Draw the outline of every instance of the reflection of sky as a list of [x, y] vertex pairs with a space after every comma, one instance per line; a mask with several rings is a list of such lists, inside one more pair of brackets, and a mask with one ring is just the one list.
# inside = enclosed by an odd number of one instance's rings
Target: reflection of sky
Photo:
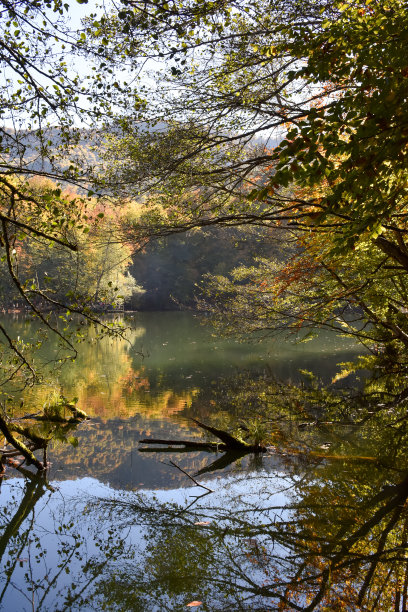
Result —
[[[133, 561], [143, 563], [144, 537], [147, 533], [145, 523], [131, 510], [134, 503], [157, 509], [162, 504], [176, 504], [180, 507], [188, 506], [204, 491], [196, 486], [183, 489], [148, 491], [138, 494], [130, 492], [118, 492], [92, 478], [85, 478], [77, 480], [53, 483], [54, 491], [46, 491], [19, 529], [20, 538], [29, 526], [31, 527], [26, 545], [16, 546], [17, 538], [10, 541], [10, 557], [3, 556], [4, 567], [10, 567], [6, 561], [17, 560], [10, 583], [0, 603], [0, 610], [29, 610], [31, 597], [30, 589], [32, 584], [37, 584], [34, 596], [35, 610], [60, 611], [61, 603], [70, 591], [75, 595], [74, 583], [78, 591], [82, 589], [91, 593], [99, 578], [129, 562], [130, 548], [136, 556]], [[245, 511], [245, 519], [254, 525], [271, 520], [262, 511], [262, 507], [277, 506], [282, 507], [288, 502], [287, 491], [289, 482], [284, 476], [265, 472], [221, 478], [211, 483], [214, 492], [198, 500], [190, 509], [198, 520], [213, 521], [219, 528], [228, 523], [228, 509]], [[2, 484], [0, 506], [6, 508], [10, 520], [16, 511], [23, 496], [24, 489], [22, 480], [8, 480]], [[124, 546], [116, 556], [110, 558], [110, 549], [115, 539], [124, 538]], [[81, 611], [95, 610], [96, 602], [91, 599], [89, 606], [81, 604]], [[115, 501], [119, 501], [124, 511], [108, 511]], [[93, 576], [92, 563], [96, 569], [100, 563], [100, 575]], [[5, 579], [4, 572], [0, 581], [0, 593]], [[196, 525], [197, 530], [206, 528]]]
[[[295, 485], [293, 480], [290, 485], [288, 479], [282, 474], [264, 471], [255, 475], [244, 471], [241, 475], [223, 477], [206, 482], [206, 486], [213, 489], [214, 493], [204, 498], [202, 502], [198, 501], [193, 507], [199, 512], [202, 508], [211, 513], [211, 508], [217, 508], [222, 507], [227, 509], [232, 500], [245, 500], [246, 504], [262, 505], [262, 500], [269, 505], [284, 506], [287, 502], [287, 491]], [[190, 503], [191, 499], [205, 492], [201, 487], [195, 486], [180, 489], [143, 491], [142, 496], [151, 502], [155, 498], [161, 503], [186, 505]], [[204, 482], [203, 478], [196, 481]]]

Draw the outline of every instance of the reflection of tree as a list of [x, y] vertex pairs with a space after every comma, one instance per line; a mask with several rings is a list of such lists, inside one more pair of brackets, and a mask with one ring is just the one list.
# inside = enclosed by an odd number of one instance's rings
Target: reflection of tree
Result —
[[[22, 488], [15, 480], [11, 485], [12, 493], [0, 509], [1, 522], [6, 526], [0, 538], [0, 557], [4, 570], [0, 578], [0, 609], [51, 611], [81, 609], [98, 609], [102, 604], [97, 598], [106, 576], [110, 576], [110, 569], [114, 560], [122, 555], [129, 559], [129, 549], [125, 542], [128, 531], [122, 533], [112, 525], [95, 524], [87, 517], [85, 505], [77, 501], [61, 499], [57, 491], [50, 487], [43, 476], [35, 476], [23, 470], [26, 479]], [[95, 608], [91, 603], [96, 598]]]
[[[113, 503], [113, 511], [130, 522], [144, 521], [149, 525], [144, 556], [137, 567], [122, 565], [119, 582], [122, 588], [137, 583], [137, 598], [132, 601], [143, 610], [154, 610], [153, 599], [159, 609], [174, 610], [195, 599], [203, 601], [203, 610], [364, 610], [406, 610], [408, 602], [408, 479], [406, 457], [408, 443], [406, 421], [407, 395], [403, 390], [403, 373], [397, 382], [393, 371], [392, 378], [385, 376], [368, 381], [353, 394], [321, 388], [315, 383], [301, 387], [279, 385], [270, 381], [240, 381], [236, 395], [227, 384], [213, 394], [219, 408], [223, 408], [221, 397], [224, 392], [232, 414], [242, 415], [244, 404], [253, 416], [255, 387], [260, 415], [271, 423], [276, 446], [275, 455], [265, 461], [276, 466], [276, 472], [261, 475], [226, 487], [193, 505], [161, 504], [138, 496], [133, 502]], [[110, 595], [113, 607], [120, 606], [115, 597], [115, 585], [111, 584]], [[221, 410], [215, 421], [228, 418], [227, 411]]]
[[[354, 478], [347, 470], [326, 470], [327, 465], [321, 463], [317, 466], [309, 465], [302, 474], [295, 472], [279, 479], [279, 486], [274, 485], [274, 476], [265, 479], [261, 490], [261, 481], [254, 482], [256, 495], [238, 494], [235, 488], [222, 490], [215, 498], [184, 510], [178, 505], [157, 505], [157, 500], [147, 504], [146, 499], [138, 498], [132, 503], [113, 503], [114, 512], [132, 522], [144, 521], [149, 525], [144, 555], [137, 567], [124, 564], [115, 580], [120, 588], [109, 582], [110, 602], [115, 609], [125, 609], [115, 597], [133, 585], [134, 603], [144, 610], [154, 610], [154, 601], [160, 610], [176, 610], [192, 599], [204, 601], [202, 610], [375, 610], [402, 609], [395, 604], [407, 606], [407, 534], [406, 505], [408, 497], [408, 475], [378, 493], [379, 478], [370, 483], [366, 466], [355, 470]], [[279, 489], [289, 489], [284, 504]], [[343, 483], [352, 479], [348, 497]]]
[[[129, 342], [122, 338], [103, 337], [98, 339], [94, 329], [84, 329], [85, 338], [81, 346], [77, 360], [68, 367], [64, 367], [61, 372], [51, 372], [45, 385], [26, 390], [24, 396], [26, 404], [36, 405], [46, 402], [49, 395], [62, 389], [64, 394], [68, 396], [75, 396], [79, 398], [79, 406], [86, 410], [93, 407], [93, 403], [100, 404], [100, 397], [105, 403], [112, 402], [121, 397], [122, 387], [119, 382], [124, 378], [137, 373], [132, 371], [132, 366], [128, 351], [129, 343], [144, 333], [143, 328], [136, 328], [130, 333]], [[50, 359], [51, 355], [57, 353], [57, 346], [44, 356], [44, 360]]]
[[[36, 475], [34, 475], [27, 471], [21, 469], [27, 478], [25, 490], [24, 494], [12, 518], [8, 517], [5, 526], [4, 531], [0, 538], [0, 563], [9, 543], [12, 538], [16, 538], [22, 523], [32, 511], [37, 501], [43, 496], [47, 489], [47, 483], [43, 472]], [[25, 543], [27, 538], [27, 533], [19, 536], [20, 542]]]
[[196, 393], [195, 389], [175, 391], [164, 384], [151, 385], [148, 373], [140, 358], [138, 367], [134, 367], [134, 361], [129, 349], [145, 332], [144, 327], [136, 327], [127, 331], [127, 339], [116, 337], [103, 337], [95, 341], [93, 330], [86, 330], [86, 340], [81, 345], [81, 349], [75, 362], [66, 367], [59, 373], [50, 376], [49, 384], [24, 390], [25, 405], [36, 406], [46, 404], [50, 397], [61, 390], [67, 397], [78, 397], [78, 406], [92, 417], [96, 416], [104, 419], [113, 417], [128, 418], [137, 411], [152, 419], [167, 417], [182, 411], [185, 407], [190, 405], [193, 398]]

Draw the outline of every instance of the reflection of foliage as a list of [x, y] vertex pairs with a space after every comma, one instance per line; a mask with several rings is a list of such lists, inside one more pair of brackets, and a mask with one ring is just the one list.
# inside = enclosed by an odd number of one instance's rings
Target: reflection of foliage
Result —
[[[367, 464], [353, 464], [353, 471], [347, 462], [333, 470], [331, 464], [320, 462], [308, 463], [302, 468], [296, 463], [286, 465], [285, 476], [281, 470], [245, 483], [245, 494], [239, 481], [220, 490], [210, 502], [200, 502], [189, 509], [174, 505], [157, 505], [157, 500], [139, 497], [132, 502], [107, 502], [111, 512], [128, 518], [127, 524], [142, 521], [149, 525], [146, 541], [146, 550], [139, 566], [124, 564], [119, 574], [120, 591], [130, 590], [130, 584], [136, 584], [137, 601], [146, 610], [154, 610], [153, 600], [162, 610], [177, 609], [194, 597], [203, 600], [203, 610], [331, 610], [344, 609], [380, 610], [391, 609], [397, 600], [406, 602], [406, 558], [407, 538], [405, 506], [408, 495], [408, 481], [406, 475], [400, 481], [391, 470], [386, 473]], [[112, 584], [112, 597], [120, 595]], [[377, 494], [382, 483], [385, 488]]]
[[[109, 573], [109, 568], [118, 556], [127, 554], [128, 549], [125, 543], [125, 535], [112, 525], [105, 529], [101, 524], [78, 521], [78, 504], [54, 504], [56, 492], [42, 476], [34, 476], [26, 473], [27, 480], [22, 488], [15, 481], [10, 488], [10, 493], [0, 509], [1, 522], [8, 524], [0, 540], [0, 557], [5, 569], [0, 579], [0, 605], [4, 604], [6, 609], [16, 609], [19, 601], [19, 609], [23, 610], [28, 605], [30, 609], [55, 611], [80, 608], [90, 603], [88, 596], [104, 578], [104, 572]], [[48, 515], [44, 525], [37, 517], [42, 514]], [[80, 513], [86, 520], [86, 510], [82, 505]]]
[[[92, 416], [98, 414], [98, 410], [93, 409], [95, 404], [102, 406], [102, 411], [107, 409], [107, 404], [112, 404], [121, 399], [122, 389], [120, 382], [123, 377], [130, 377], [132, 373], [136, 376], [132, 369], [130, 356], [127, 350], [130, 341], [134, 341], [144, 330], [140, 328], [128, 332], [128, 341], [123, 338], [113, 338], [105, 337], [96, 341], [96, 332], [91, 328], [86, 328], [82, 330], [83, 336], [81, 350], [75, 363], [63, 368], [62, 372], [51, 372], [48, 377], [48, 385], [37, 386], [32, 389], [26, 389], [23, 394], [26, 406], [30, 404], [34, 406], [48, 401], [49, 396], [62, 391], [67, 395], [78, 397], [78, 405]], [[109, 396], [105, 397], [100, 393], [109, 391]], [[56, 345], [50, 355], [58, 352]], [[49, 360], [49, 351], [44, 355], [45, 359]]]
[[[47, 468], [47, 449], [51, 440], [57, 440], [61, 442], [69, 442], [74, 445], [78, 444], [75, 437], [67, 437], [78, 423], [88, 418], [86, 413], [76, 406], [76, 397], [72, 402], [61, 396], [59, 396], [44, 404], [41, 411], [23, 416], [19, 418], [9, 416], [4, 406], [2, 415], [0, 413], [0, 430], [4, 437], [4, 446], [0, 452], [1, 463], [14, 463], [14, 457], [21, 456], [28, 465], [32, 464], [41, 471]], [[34, 452], [41, 448], [43, 452], [43, 462], [39, 461]], [[11, 410], [12, 416], [15, 411]]]
[[97, 416], [105, 419], [115, 417], [125, 418], [133, 415], [136, 411], [154, 419], [175, 415], [191, 405], [193, 398], [197, 392], [196, 388], [173, 390], [169, 382], [160, 380], [152, 385], [150, 381], [150, 374], [139, 354], [136, 362], [130, 349], [145, 333], [145, 328], [138, 326], [126, 330], [126, 338], [103, 337], [96, 341], [93, 329], [83, 329], [84, 338], [76, 362], [71, 363], [60, 372], [51, 372], [49, 376], [49, 384], [26, 389], [22, 393], [25, 405], [35, 406], [46, 403], [50, 397], [63, 391], [65, 395], [78, 397], [78, 406], [87, 412], [88, 416]]
[[[283, 385], [261, 376], [256, 379], [242, 375], [213, 389], [212, 398], [220, 410], [215, 422], [242, 419], [241, 425], [269, 427], [274, 446], [269, 455], [250, 465], [248, 473], [237, 467], [225, 479], [212, 482], [214, 492], [199, 498], [188, 497], [191, 491], [171, 493], [158, 495], [128, 493], [76, 502], [76, 518], [81, 511], [81, 526], [68, 516], [60, 520], [64, 531], [52, 533], [48, 545], [61, 550], [63, 567], [75, 562], [82, 586], [76, 591], [62, 572], [56, 578], [53, 593], [63, 594], [66, 608], [105, 606], [113, 610], [173, 611], [193, 600], [203, 601], [201, 609], [209, 611], [322, 610], [402, 610], [408, 601], [408, 531], [406, 513], [408, 494], [407, 457], [406, 396], [402, 386], [406, 373], [392, 379], [379, 373], [374, 379], [367, 379], [355, 393], [321, 387], [315, 379], [301, 385]], [[111, 441], [112, 462], [121, 461], [117, 439], [120, 427], [118, 420]], [[29, 558], [27, 542], [10, 553], [14, 559]], [[97, 540], [99, 551], [83, 539], [87, 528]], [[88, 461], [80, 444], [78, 461]], [[101, 432], [98, 428], [93, 439], [96, 445]], [[198, 396], [192, 401], [198, 405], [204, 400]], [[79, 555], [70, 557], [73, 546]], [[61, 534], [65, 543], [58, 548]], [[54, 610], [52, 598], [47, 609]], [[29, 525], [38, 534], [39, 526]], [[181, 454], [172, 456], [178, 463]], [[27, 511], [20, 522], [27, 521]], [[35, 576], [38, 585], [43, 578]]]

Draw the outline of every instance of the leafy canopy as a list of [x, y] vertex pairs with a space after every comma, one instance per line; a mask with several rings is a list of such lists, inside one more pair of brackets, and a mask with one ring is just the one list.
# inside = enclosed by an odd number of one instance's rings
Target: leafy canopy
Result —
[[[302, 305], [302, 292], [297, 288], [296, 320], [313, 323], [331, 320], [348, 305], [362, 313], [364, 319], [379, 325], [387, 338], [408, 344], [405, 312], [408, 251], [405, 243], [406, 225], [408, 129], [405, 110], [408, 97], [406, 51], [408, 27], [405, 3], [397, 0], [385, 4], [374, 0], [366, 2], [293, 3], [289, 2], [221, 3], [200, 4], [195, 10], [189, 3], [149, 6], [149, 11], [136, 1], [130, 3], [133, 22], [129, 18], [126, 28], [147, 35], [146, 55], [166, 58], [172, 65], [157, 76], [159, 86], [152, 89], [145, 111], [153, 129], [127, 118], [111, 138], [108, 179], [120, 193], [143, 194], [148, 205], [144, 221], [135, 225], [135, 234], [159, 235], [215, 224], [231, 226], [245, 224], [267, 227], [297, 245], [299, 263], [294, 263], [309, 285], [307, 305]], [[280, 293], [280, 272], [267, 265], [256, 272], [272, 289], [274, 310], [281, 311], [274, 301]], [[246, 291], [246, 315], [263, 295], [239, 275], [236, 293]], [[121, 152], [121, 163], [114, 164], [114, 152]], [[274, 327], [274, 319], [265, 318], [264, 325]]]

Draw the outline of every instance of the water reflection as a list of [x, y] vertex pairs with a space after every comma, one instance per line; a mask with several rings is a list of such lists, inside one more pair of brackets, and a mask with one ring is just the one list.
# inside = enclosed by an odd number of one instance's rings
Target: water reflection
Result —
[[88, 479], [62, 483], [55, 489], [36, 477], [25, 482], [12, 480], [3, 483], [1, 517], [8, 525], [0, 541], [4, 572], [1, 578], [1, 610], [90, 610], [101, 609], [150, 612], [183, 610], [190, 601], [202, 601], [200, 609], [213, 612], [229, 610], [255, 611], [276, 610], [405, 610], [407, 602], [408, 473], [384, 468], [366, 461], [336, 462], [316, 457], [289, 455], [266, 458], [258, 471], [236, 472], [210, 483], [214, 492], [203, 496], [199, 488], [139, 493], [116, 492]]
[[80, 500], [64, 494], [48, 484], [43, 475], [29, 477], [24, 481], [8, 481], [2, 485], [2, 496], [0, 512], [2, 523], [7, 525], [0, 539], [0, 552], [4, 570], [0, 576], [0, 610], [31, 610], [56, 611], [81, 609], [94, 610], [89, 597], [102, 608], [104, 604], [97, 597], [110, 570], [116, 560], [127, 553], [126, 530], [116, 528], [114, 524], [105, 525], [87, 520], [86, 505]]
[[[61, 372], [50, 372], [46, 385], [24, 390], [24, 411], [44, 405], [54, 396], [61, 394], [68, 398], [78, 397], [78, 407], [94, 418], [75, 432], [78, 447], [55, 444], [48, 457], [51, 462], [51, 478], [61, 479], [91, 475], [118, 488], [132, 488], [142, 486], [172, 486], [183, 481], [181, 474], [169, 474], [160, 462], [165, 456], [141, 455], [137, 452], [138, 440], [146, 437], [189, 438], [201, 435], [191, 427], [190, 417], [196, 417], [205, 422], [214, 414], [233, 413], [232, 402], [229, 408], [225, 409], [229, 391], [235, 394], [230, 378], [243, 369], [253, 375], [259, 371], [294, 380], [299, 378], [298, 368], [316, 369], [327, 380], [334, 375], [336, 360], [352, 356], [357, 349], [354, 345], [329, 335], [304, 345], [296, 345], [293, 340], [247, 345], [214, 337], [211, 331], [189, 313], [141, 313], [125, 323], [129, 325], [127, 339], [107, 338], [94, 342], [92, 328], [86, 341], [82, 342], [77, 362], [63, 365]], [[178, 453], [175, 458], [182, 468], [198, 472], [212, 462], [204, 452], [189, 456]], [[34, 333], [33, 322], [16, 321], [30, 338]], [[57, 346], [42, 349], [44, 363], [59, 351]], [[213, 391], [221, 391], [223, 406]]]
[[[127, 417], [144, 410], [161, 412], [163, 416], [189, 402], [198, 389], [216, 384], [220, 376], [229, 376], [241, 370], [255, 371], [266, 369], [279, 379], [299, 379], [298, 368], [313, 369], [321, 378], [329, 381], [336, 371], [336, 363], [355, 354], [357, 349], [352, 342], [327, 334], [305, 344], [296, 344], [294, 338], [259, 344], [245, 344], [214, 337], [210, 328], [202, 325], [200, 320], [187, 313], [172, 312], [168, 313], [140, 313], [123, 323], [128, 326], [126, 339], [105, 337], [100, 341], [94, 341], [95, 333], [90, 329], [87, 334], [87, 340], [82, 343], [76, 362], [64, 365], [61, 372], [48, 375], [47, 384], [36, 388], [34, 392], [26, 391], [26, 402], [38, 403], [46, 401], [50, 393], [56, 389], [67, 397], [75, 396], [79, 398], [79, 406], [91, 415], [103, 418], [118, 417]], [[24, 320], [15, 322], [19, 332], [29, 339], [35, 335], [35, 322]], [[48, 344], [41, 352], [43, 363], [50, 362], [58, 353], [57, 345]]]
[[[153, 612], [184, 610], [189, 602], [200, 601], [199, 611], [335, 610], [406, 610], [408, 603], [408, 443], [406, 374], [378, 360], [372, 377], [366, 376], [355, 389], [325, 385], [315, 379], [294, 374], [297, 367], [325, 366], [324, 377], [333, 376], [341, 348], [330, 358], [309, 348], [295, 359], [292, 345], [282, 350], [281, 364], [271, 352], [267, 366], [255, 365], [254, 346], [242, 348], [240, 368], [227, 351], [219, 353], [219, 339], [201, 336], [204, 332], [193, 320], [176, 329], [167, 322], [147, 344], [157, 320], [144, 321], [145, 334], [136, 325], [132, 343], [106, 339], [100, 344], [86, 344], [77, 365], [53, 378], [48, 389], [26, 394], [26, 404], [46, 401], [51, 391], [79, 397], [79, 405], [94, 417], [76, 430], [77, 447], [54, 443], [48, 480], [19, 468], [18, 474], [7, 471], [0, 490], [0, 556], [5, 571], [0, 575], [0, 610], [106, 610]], [[203, 452], [140, 453], [137, 440], [145, 437], [186, 438], [200, 435], [191, 427], [191, 417], [241, 435], [259, 423], [265, 425], [265, 442], [271, 449], [262, 457]], [[183, 470], [208, 489], [194, 486]], [[211, 353], [219, 354], [211, 371]], [[142, 348], [151, 355], [142, 359], [138, 353]], [[273, 375], [285, 370], [284, 382]]]

